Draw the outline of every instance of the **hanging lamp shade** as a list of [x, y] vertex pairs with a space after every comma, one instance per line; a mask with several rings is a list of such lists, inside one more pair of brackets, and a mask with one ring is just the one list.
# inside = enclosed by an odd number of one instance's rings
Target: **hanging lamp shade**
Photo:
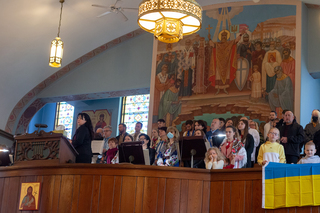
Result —
[[143, 0], [139, 6], [138, 23], [141, 28], [148, 32], [153, 33], [156, 38], [160, 41], [167, 43], [173, 43], [177, 42], [181, 39], [186, 35], [192, 34], [196, 32], [201, 28], [202, 20], [202, 8], [196, 1], [192, 0]]
[[54, 67], [56, 68], [61, 67], [62, 58], [63, 56], [63, 46], [64, 44], [60, 37], [56, 37], [51, 43], [50, 53], [49, 62], [49, 66]]
[[59, 1], [61, 4], [60, 14], [58, 30], [57, 36], [51, 43], [49, 59], [49, 66], [56, 68], [61, 67], [62, 60], [63, 54], [63, 48], [64, 44], [60, 37], [59, 38], [60, 32], [61, 22], [62, 16], [62, 12], [64, 0], [59, 0]]

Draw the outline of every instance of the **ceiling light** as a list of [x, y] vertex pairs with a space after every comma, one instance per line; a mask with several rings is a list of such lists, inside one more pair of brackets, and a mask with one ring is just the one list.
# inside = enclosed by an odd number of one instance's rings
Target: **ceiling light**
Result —
[[61, 4], [60, 16], [59, 23], [58, 32], [57, 36], [51, 43], [50, 53], [49, 62], [49, 66], [57, 68], [62, 66], [61, 65], [63, 54], [63, 48], [64, 44], [60, 37], [59, 36], [60, 32], [61, 20], [62, 16], [62, 12], [64, 0], [59, 0], [59, 1]]
[[160, 41], [167, 43], [173, 43], [177, 42], [181, 39], [186, 35], [192, 34], [196, 32], [201, 28], [202, 20], [202, 8], [196, 1], [192, 0], [143, 0], [139, 6], [138, 23], [141, 28], [148, 32], [153, 33], [156, 38]]

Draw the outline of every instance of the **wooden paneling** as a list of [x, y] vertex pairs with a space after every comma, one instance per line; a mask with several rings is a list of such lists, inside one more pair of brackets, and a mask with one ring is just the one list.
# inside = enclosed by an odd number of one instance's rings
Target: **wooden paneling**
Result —
[[142, 212], [146, 213], [154, 211], [155, 207], [157, 207], [158, 193], [159, 178], [145, 178], [144, 185], [143, 201]]
[[113, 202], [114, 194], [114, 189], [115, 177], [111, 176], [102, 176], [101, 179], [100, 199], [99, 204], [99, 213], [111, 213], [112, 211]]
[[74, 176], [72, 175], [63, 175], [61, 181], [61, 188], [60, 192], [62, 196], [59, 197], [59, 213], [70, 213], [71, 209], [72, 199], [73, 190]]
[[[270, 210], [261, 209], [262, 197], [261, 168], [223, 171], [210, 171], [198, 169], [174, 168], [165, 169], [157, 167], [122, 165], [115, 166], [93, 165], [82, 165], [70, 164], [59, 167], [50, 166], [40, 168], [32, 167], [16, 167], [0, 168], [0, 213], [36, 213], [40, 212], [51, 213], [86, 213], [90, 212], [99, 213], [123, 212], [128, 213], [132, 212], [143, 213], [155, 212], [160, 213], [170, 212], [179, 213], [205, 213], [210, 212], [229, 213], [257, 213], [261, 212], [270, 213], [300, 213], [320, 213], [319, 207], [299, 207]], [[18, 206], [21, 182], [42, 182], [39, 211], [19, 211]]]

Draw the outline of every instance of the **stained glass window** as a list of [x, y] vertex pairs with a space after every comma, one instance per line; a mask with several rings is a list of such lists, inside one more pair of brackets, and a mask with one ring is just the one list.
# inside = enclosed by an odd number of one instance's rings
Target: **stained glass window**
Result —
[[135, 132], [135, 126], [137, 122], [141, 122], [143, 125], [141, 132], [143, 133], [147, 133], [148, 123], [149, 102], [149, 94], [144, 94], [146, 95], [125, 96], [123, 100], [122, 117], [121, 121], [126, 124], [128, 133], [131, 134]]
[[56, 119], [55, 126], [62, 125], [66, 126], [65, 127], [65, 131], [67, 132], [67, 137], [70, 138], [71, 138], [72, 134], [73, 121], [74, 115], [74, 107], [71, 105], [65, 102], [61, 102], [57, 103]]

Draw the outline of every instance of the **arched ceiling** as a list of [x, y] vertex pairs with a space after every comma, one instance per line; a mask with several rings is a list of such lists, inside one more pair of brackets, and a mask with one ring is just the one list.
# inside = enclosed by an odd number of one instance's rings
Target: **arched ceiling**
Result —
[[[0, 50], [0, 98], [1, 102], [0, 113], [0, 129], [4, 129], [8, 117], [11, 111], [23, 96], [41, 82], [59, 70], [48, 66], [48, 61], [50, 42], [57, 36], [60, 7], [59, 0], [22, 0], [18, 1], [2, 1], [0, 11], [0, 27], [1, 31]], [[100, 18], [95, 17], [106, 11], [105, 9], [92, 7], [91, 4], [96, 4], [108, 6], [114, 4], [115, 0], [65, 0], [63, 9], [61, 31], [60, 35], [65, 45], [63, 61], [63, 67], [90, 51], [114, 39], [139, 28], [137, 21], [137, 12], [133, 11], [126, 11], [125, 13], [129, 20], [125, 22], [119, 14], [112, 13]], [[244, 0], [197, 0], [198, 3], [203, 6], [221, 3], [227, 3]], [[138, 7], [140, 0], [122, 0], [122, 7]], [[320, 4], [318, 0], [303, 0], [303, 2], [313, 4]]]

